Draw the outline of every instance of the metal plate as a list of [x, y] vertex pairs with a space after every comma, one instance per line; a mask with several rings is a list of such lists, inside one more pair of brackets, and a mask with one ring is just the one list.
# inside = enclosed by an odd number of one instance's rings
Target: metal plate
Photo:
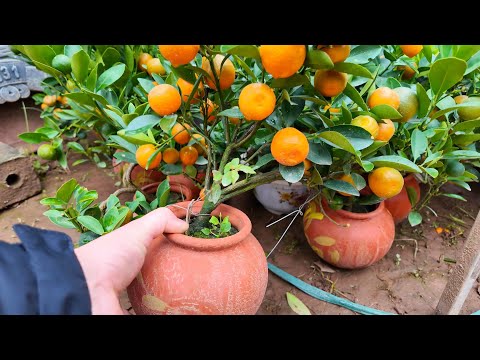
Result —
[[15, 84], [27, 83], [25, 63], [18, 61], [0, 61], [0, 88], [10, 85]]

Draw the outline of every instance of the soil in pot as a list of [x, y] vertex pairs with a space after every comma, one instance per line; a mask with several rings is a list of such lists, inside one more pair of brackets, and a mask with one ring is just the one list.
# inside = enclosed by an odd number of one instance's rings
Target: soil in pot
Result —
[[382, 202], [376, 206], [375, 210], [365, 213], [356, 213], [344, 210], [332, 210], [326, 201], [322, 200], [322, 206], [327, 216], [322, 213], [319, 201], [317, 199], [309, 203], [304, 215], [304, 229], [306, 237], [310, 246], [323, 260], [337, 267], [348, 269], [355, 269], [367, 267], [384, 257], [392, 245], [395, 235], [395, 227], [393, 219], [390, 213]]
[[[265, 253], [256, 239], [251, 233], [251, 221], [243, 212], [230, 206], [222, 204], [211, 214], [216, 215], [229, 216], [232, 226], [239, 230], [236, 234], [222, 238], [212, 239], [197, 238], [181, 234], [166, 234], [155, 239], [148, 251], [143, 268], [127, 290], [130, 301], [136, 314], [255, 314], [260, 306], [265, 294], [268, 278], [268, 271]], [[185, 218], [188, 202], [183, 202], [169, 208], [180, 218]], [[193, 205], [193, 212], [199, 212], [204, 202], [198, 202]]]

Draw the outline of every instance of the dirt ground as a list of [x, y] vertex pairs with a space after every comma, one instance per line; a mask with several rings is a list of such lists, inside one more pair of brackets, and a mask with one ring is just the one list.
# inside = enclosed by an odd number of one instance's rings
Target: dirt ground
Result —
[[[314, 286], [363, 305], [398, 314], [432, 314], [442, 293], [454, 263], [459, 257], [470, 228], [479, 209], [480, 199], [480, 185], [473, 184], [472, 193], [452, 186], [451, 192], [461, 194], [469, 200], [465, 203], [448, 198], [437, 198], [432, 201], [431, 207], [438, 214], [437, 218], [429, 211], [423, 213], [425, 223], [412, 229], [407, 222], [397, 226], [395, 243], [384, 259], [366, 269], [354, 271], [324, 268], [324, 263], [309, 247], [304, 236], [301, 218], [297, 219], [273, 254], [269, 257], [269, 261], [285, 271]], [[71, 168], [69, 174], [54, 165], [42, 178], [43, 193], [0, 212], [0, 239], [11, 242], [18, 241], [11, 227], [16, 223], [23, 223], [43, 228], [65, 231], [75, 242], [79, 236], [74, 230], [60, 229], [41, 214], [47, 209], [38, 203], [41, 198], [52, 195], [61, 184], [71, 178], [75, 178], [84, 186], [98, 191], [101, 201], [117, 188], [118, 179], [110, 169], [100, 169], [90, 162]], [[356, 314], [350, 310], [315, 299], [270, 273], [267, 292], [258, 314], [263, 315], [281, 314], [294, 315], [286, 300], [286, 292], [294, 293], [314, 314]], [[280, 217], [267, 212], [250, 192], [235, 199], [235, 206], [242, 210], [253, 219], [253, 232], [266, 252], [270, 251], [288, 224], [288, 219], [268, 228], [264, 226]], [[26, 130], [21, 103], [0, 105], [0, 122], [7, 131], [0, 137], [1, 141], [20, 148], [29, 148], [15, 137]], [[477, 281], [471, 291], [462, 309], [462, 314], [470, 314], [480, 309], [480, 285]], [[31, 129], [41, 125], [37, 112], [29, 109], [29, 124]], [[449, 229], [450, 233], [437, 234], [435, 230], [437, 226]], [[128, 308], [128, 303], [124, 295], [121, 302]], [[33, 106], [28, 100], [25, 106]]]

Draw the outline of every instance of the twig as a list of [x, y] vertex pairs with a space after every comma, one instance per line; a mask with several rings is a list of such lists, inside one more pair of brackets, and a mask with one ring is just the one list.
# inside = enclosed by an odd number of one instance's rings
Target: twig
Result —
[[413, 241], [415, 244], [414, 255], [414, 259], [416, 259], [416, 255], [418, 250], [418, 243], [416, 239], [406, 238], [404, 239], [396, 239], [393, 241]]
[[122, 180], [124, 185], [128, 187], [134, 187], [134, 185], [131, 181], [131, 173], [136, 164], [131, 163], [127, 169], [124, 173], [123, 178]]
[[[126, 188], [122, 188], [118, 189], [113, 193], [110, 195], [115, 196], [116, 196], [120, 195], [124, 193], [134, 193], [138, 190], [134, 187], [130, 187]], [[104, 210], [107, 204], [108, 199], [107, 199], [103, 201], [102, 201], [99, 206], [100, 210]]]

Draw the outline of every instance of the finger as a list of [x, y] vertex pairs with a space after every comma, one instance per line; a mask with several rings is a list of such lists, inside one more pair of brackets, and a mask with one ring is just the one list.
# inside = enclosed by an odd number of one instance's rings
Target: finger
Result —
[[165, 209], [169, 212], [166, 219], [165, 227], [163, 232], [166, 233], [183, 233], [187, 231], [189, 226], [187, 222], [178, 218], [168, 209]]

